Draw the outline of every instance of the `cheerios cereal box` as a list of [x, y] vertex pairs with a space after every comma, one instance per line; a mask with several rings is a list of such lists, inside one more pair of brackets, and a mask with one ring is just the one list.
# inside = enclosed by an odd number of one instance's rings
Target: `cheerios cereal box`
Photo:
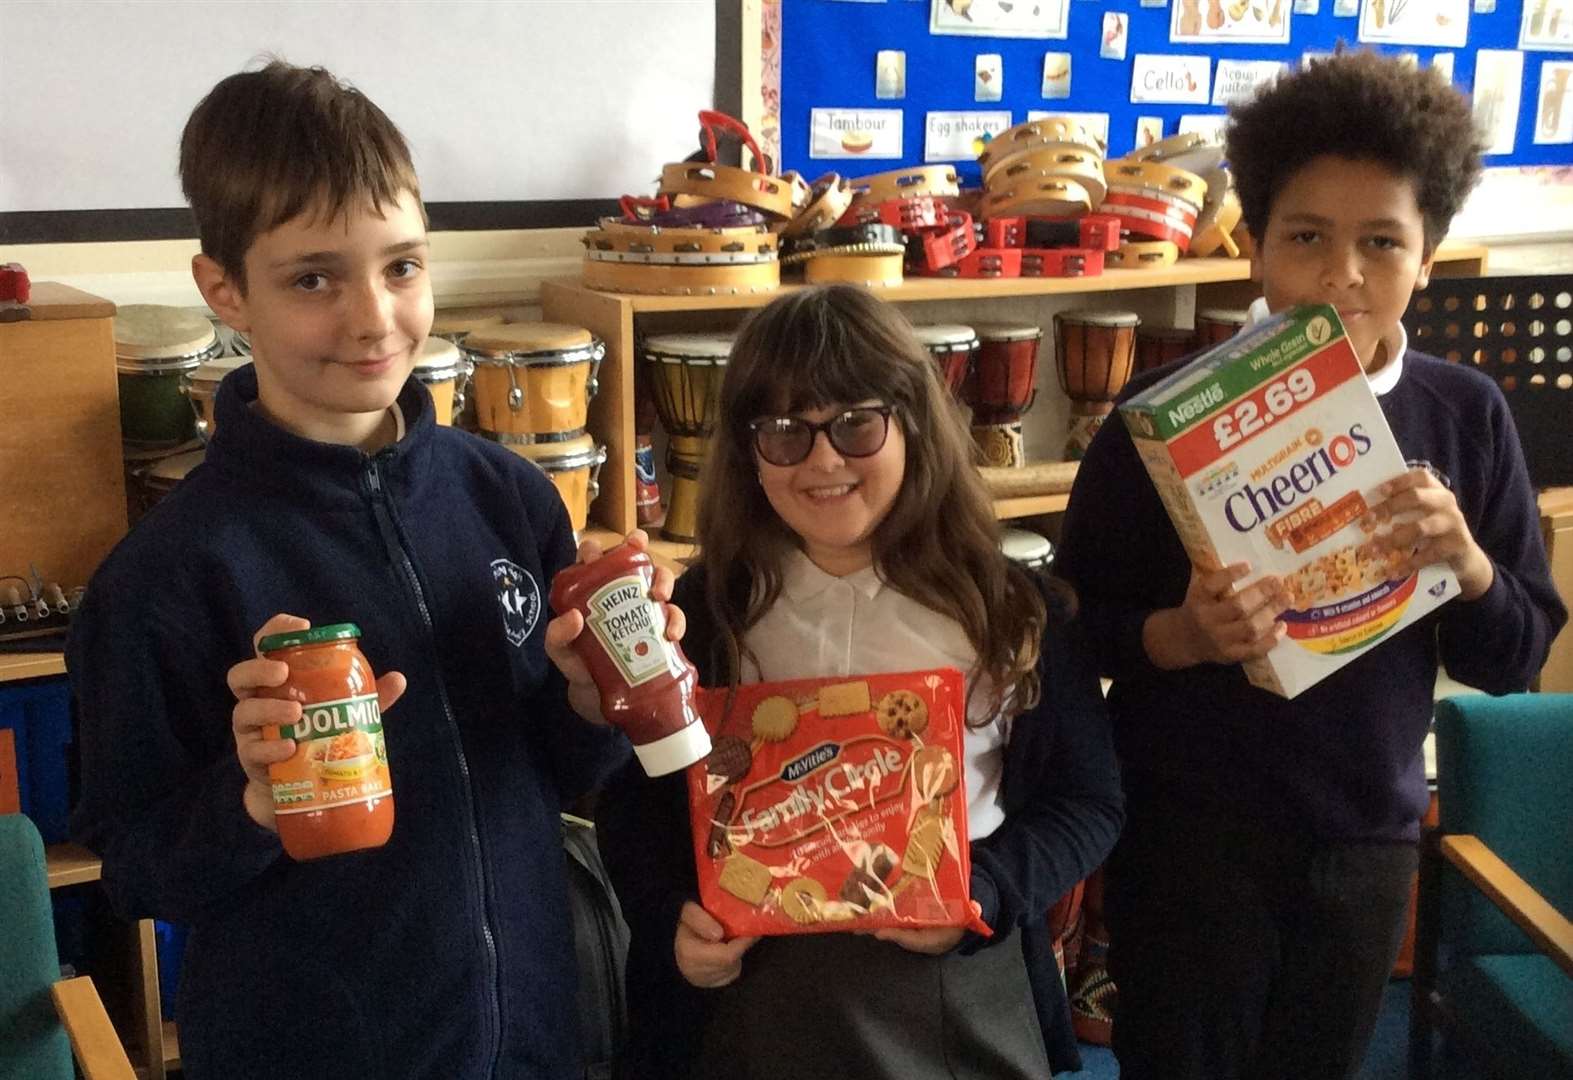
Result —
[[970, 867], [963, 769], [964, 699], [961, 672], [948, 669], [761, 683], [725, 690], [699, 690], [695, 700], [712, 739], [712, 753], [686, 773], [701, 903], [732, 936], [794, 934], [896, 927], [968, 926], [987, 936], [989, 929], [970, 909]]
[[1406, 464], [1333, 307], [1309, 306], [1286, 311], [1221, 344], [1122, 404], [1120, 410], [1140, 455], [1192, 561], [1208, 570], [1244, 560], [1252, 566], [1251, 580], [1267, 572], [1283, 576], [1293, 600], [1282, 616], [1289, 633], [1267, 656], [1244, 667], [1254, 685], [1290, 699], [1458, 594], [1458, 581], [1444, 563], [1407, 575], [1372, 539], [1392, 524], [1373, 525], [1379, 485], [1405, 471]]

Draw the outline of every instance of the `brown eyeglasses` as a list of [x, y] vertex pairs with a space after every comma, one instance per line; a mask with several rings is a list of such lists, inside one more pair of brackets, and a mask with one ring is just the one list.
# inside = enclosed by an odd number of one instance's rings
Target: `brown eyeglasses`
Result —
[[782, 467], [795, 465], [805, 460], [811, 453], [818, 433], [824, 432], [832, 448], [845, 457], [860, 458], [875, 455], [886, 443], [893, 405], [853, 407], [819, 424], [794, 416], [768, 417], [753, 421], [749, 426], [756, 451], [768, 463]]

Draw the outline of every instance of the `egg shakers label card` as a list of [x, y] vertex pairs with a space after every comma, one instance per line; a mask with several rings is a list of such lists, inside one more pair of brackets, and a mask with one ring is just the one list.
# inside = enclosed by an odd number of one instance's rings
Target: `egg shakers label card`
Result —
[[702, 905], [733, 935], [810, 933], [895, 926], [922, 927], [966, 925], [987, 932], [971, 913], [968, 889], [970, 868], [962, 775], [963, 679], [955, 669], [757, 684], [735, 691], [700, 691], [699, 706], [714, 743], [711, 755], [686, 774]]
[[1120, 406], [1127, 428], [1189, 555], [1198, 565], [1212, 569], [1243, 560], [1253, 566], [1250, 581], [1268, 572], [1282, 577], [1291, 605], [1282, 615], [1289, 633], [1267, 656], [1244, 667], [1252, 684], [1291, 698], [1458, 594], [1457, 580], [1444, 563], [1406, 574], [1407, 552], [1387, 551], [1382, 537], [1399, 521], [1380, 523], [1370, 511], [1379, 503], [1378, 486], [1406, 471], [1406, 464], [1333, 307], [1316, 305], [1280, 314], [1214, 348]]

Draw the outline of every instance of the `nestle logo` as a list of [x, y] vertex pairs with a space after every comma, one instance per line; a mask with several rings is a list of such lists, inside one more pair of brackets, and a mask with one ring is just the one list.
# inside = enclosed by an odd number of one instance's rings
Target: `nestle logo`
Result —
[[803, 778], [815, 770], [832, 761], [840, 754], [841, 746], [828, 742], [815, 747], [796, 759], [784, 765], [780, 773], [780, 778], [787, 782], [794, 782]]
[[1221, 385], [1214, 384], [1169, 410], [1169, 423], [1176, 424], [1187, 422], [1223, 400], [1224, 392]]

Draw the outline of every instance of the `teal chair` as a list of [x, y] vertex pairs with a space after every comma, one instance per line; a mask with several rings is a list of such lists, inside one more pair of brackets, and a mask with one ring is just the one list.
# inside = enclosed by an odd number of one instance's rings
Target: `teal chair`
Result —
[[1568, 1080], [1573, 1077], [1573, 905], [1573, 694], [1525, 694], [1496, 697], [1473, 695], [1446, 699], [1436, 706], [1436, 732], [1439, 826], [1422, 844], [1411, 1032], [1411, 1078], [1426, 1080], [1432, 1073], [1433, 1028], [1441, 1028], [1450, 1060], [1487, 1076], [1525, 1080]]
[[90, 978], [60, 979], [43, 846], [37, 830], [27, 816], [0, 814], [0, 1080], [73, 1080], [73, 1057], [87, 1080], [133, 1080], [134, 1073]]

